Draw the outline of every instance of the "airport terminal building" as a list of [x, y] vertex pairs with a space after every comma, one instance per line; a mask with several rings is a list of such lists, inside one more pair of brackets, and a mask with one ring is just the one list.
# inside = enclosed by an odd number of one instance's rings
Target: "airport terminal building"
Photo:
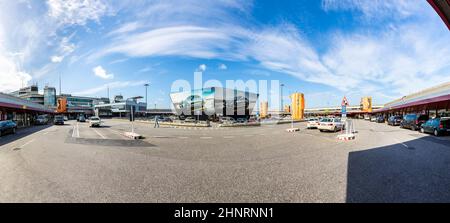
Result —
[[12, 120], [16, 122], [19, 127], [24, 127], [31, 126], [33, 123], [35, 118], [39, 115], [45, 114], [54, 115], [55, 111], [41, 104], [36, 103], [29, 100], [13, 96], [8, 94], [0, 93], [0, 121], [5, 120]]
[[240, 90], [217, 87], [212, 87], [210, 88], [205, 88], [197, 90], [178, 92], [171, 93], [170, 95], [176, 114], [180, 116], [191, 116], [198, 117], [201, 119], [205, 119], [226, 116], [237, 118], [241, 117], [248, 118], [252, 113], [258, 99], [258, 94]]

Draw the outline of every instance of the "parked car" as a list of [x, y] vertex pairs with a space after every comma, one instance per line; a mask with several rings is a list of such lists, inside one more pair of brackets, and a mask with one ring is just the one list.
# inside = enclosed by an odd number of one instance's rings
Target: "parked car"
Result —
[[220, 119], [220, 123], [234, 123], [236, 122], [234, 118], [230, 117], [221, 117]]
[[307, 129], [313, 129], [318, 128], [318, 127], [320, 120], [319, 118], [309, 118], [307, 122]]
[[368, 115], [366, 115], [365, 117], [364, 115], [364, 120], [370, 121], [371, 119], [372, 118]]
[[319, 123], [318, 128], [321, 132], [326, 131], [331, 131], [336, 132], [341, 130], [345, 128], [345, 124], [338, 118], [323, 118]]
[[14, 121], [8, 120], [6, 121], [0, 121], [0, 136], [8, 134], [15, 134], [17, 129], [17, 125]]
[[156, 119], [158, 119], [158, 122], [172, 122], [172, 119], [168, 117], [164, 117], [160, 116]]
[[64, 121], [68, 121], [69, 120], [67, 116], [65, 116], [63, 117]]
[[252, 123], [257, 122], [257, 119], [253, 117], [250, 117], [248, 120], [248, 122]]
[[236, 121], [238, 123], [247, 123], [248, 120], [245, 118], [237, 118]]
[[371, 116], [370, 121], [372, 122], [376, 122], [377, 121], [377, 117], [375, 116]]
[[49, 121], [49, 119], [47, 115], [40, 115], [36, 118], [35, 123], [37, 125], [47, 125]]
[[444, 117], [442, 118], [437, 118], [431, 119], [426, 122], [421, 126], [420, 131], [423, 133], [431, 133], [436, 136], [438, 136], [448, 134], [450, 133], [450, 117]]
[[379, 123], [384, 123], [385, 121], [384, 117], [383, 116], [379, 116], [376, 118], [376, 122]]
[[184, 119], [184, 122], [191, 123], [197, 122], [195, 121], [197, 120], [193, 117], [188, 117]]
[[99, 117], [95, 116], [94, 116], [89, 119], [89, 123], [90, 127], [100, 127], [101, 125], [101, 119]]
[[388, 125], [396, 126], [400, 125], [402, 120], [402, 116], [393, 116], [389, 117], [388, 121]]
[[57, 125], [64, 125], [64, 121], [65, 121], [63, 116], [55, 116], [54, 120], [54, 124]]
[[79, 122], [86, 122], [86, 119], [84, 115], [82, 115], [78, 117], [77, 120]]
[[408, 114], [404, 116], [402, 121], [400, 125], [401, 128], [408, 128], [414, 131], [419, 130], [422, 124], [426, 122], [429, 118], [429, 116], [425, 115], [412, 114]]

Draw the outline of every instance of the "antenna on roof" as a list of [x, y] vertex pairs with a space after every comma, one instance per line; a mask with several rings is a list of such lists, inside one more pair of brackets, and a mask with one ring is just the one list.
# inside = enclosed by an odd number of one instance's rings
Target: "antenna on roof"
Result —
[[61, 95], [61, 73], [59, 73], [59, 95]]

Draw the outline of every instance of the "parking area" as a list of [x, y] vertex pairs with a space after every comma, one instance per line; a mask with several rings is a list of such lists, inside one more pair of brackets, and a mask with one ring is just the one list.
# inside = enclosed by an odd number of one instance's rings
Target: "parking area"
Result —
[[90, 128], [87, 123], [68, 122], [63, 126], [49, 126], [24, 135], [9, 135], [1, 138], [0, 156], [0, 202], [228, 202], [432, 202], [450, 202], [450, 137], [436, 137], [405, 129], [361, 120], [354, 120], [357, 139], [350, 141], [340, 141], [336, 139], [337, 133], [322, 133], [314, 129], [306, 129], [306, 123], [294, 123], [301, 131], [294, 133], [285, 132], [290, 124], [273, 125], [269, 124], [256, 127], [214, 128], [180, 128], [168, 127], [154, 128], [151, 124], [134, 122], [134, 129], [146, 138], [139, 140], [131, 140], [123, 136], [123, 132], [131, 130], [131, 123], [121, 120], [106, 120], [102, 128]]

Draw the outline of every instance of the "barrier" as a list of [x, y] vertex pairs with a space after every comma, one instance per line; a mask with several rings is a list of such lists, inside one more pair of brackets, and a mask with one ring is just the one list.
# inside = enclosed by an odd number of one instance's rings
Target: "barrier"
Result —
[[341, 129], [341, 134], [337, 136], [337, 139], [340, 140], [345, 141], [354, 140], [356, 137], [355, 133], [356, 133], [353, 121], [351, 119], [347, 119], [345, 122], [345, 127], [344, 125], [345, 131], [344, 133], [344, 128], [342, 131]]

